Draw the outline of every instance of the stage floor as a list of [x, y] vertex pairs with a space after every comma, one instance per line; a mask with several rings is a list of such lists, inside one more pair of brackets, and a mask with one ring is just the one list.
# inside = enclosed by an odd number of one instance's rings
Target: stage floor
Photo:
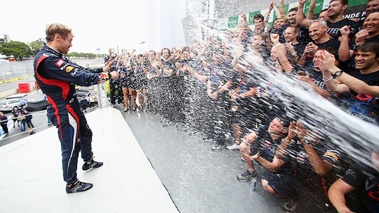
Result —
[[94, 134], [93, 141], [93, 150], [97, 160], [105, 162], [103, 167], [87, 172], [81, 170], [82, 160], [79, 160], [78, 169], [78, 178], [83, 181], [91, 182], [95, 186], [90, 190], [84, 193], [66, 194], [61, 168], [61, 151], [56, 128], [50, 128], [7, 145], [0, 147], [0, 212], [130, 212], [134, 213], [155, 212], [169, 213], [178, 211], [170, 196], [158, 177], [119, 110], [111, 108], [102, 108], [86, 114], [87, 119]]

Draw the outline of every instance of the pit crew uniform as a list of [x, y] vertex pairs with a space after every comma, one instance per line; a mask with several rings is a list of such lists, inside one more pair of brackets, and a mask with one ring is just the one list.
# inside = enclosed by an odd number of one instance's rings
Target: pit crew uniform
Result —
[[88, 125], [86, 118], [81, 110], [80, 105], [77, 99], [75, 85], [84, 86], [90, 86], [104, 81], [110, 77], [110, 74], [102, 72], [102, 68], [94, 69], [86, 68], [72, 62], [66, 58], [60, 53], [45, 45], [37, 54], [34, 61], [34, 75], [39, 87], [46, 96], [50, 105], [47, 111], [47, 116], [58, 129], [58, 136], [61, 144], [63, 177], [66, 182], [71, 182], [76, 180], [77, 172], [76, 174], [79, 151], [81, 152], [81, 156], [85, 162], [89, 161], [93, 158], [93, 154], [91, 145], [92, 141], [92, 132]]

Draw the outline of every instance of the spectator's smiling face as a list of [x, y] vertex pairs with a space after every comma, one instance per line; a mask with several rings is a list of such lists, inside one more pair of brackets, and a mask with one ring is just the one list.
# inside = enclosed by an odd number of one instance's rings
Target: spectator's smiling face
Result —
[[378, 63], [378, 59], [375, 54], [376, 53], [370, 52], [365, 52], [359, 51], [356, 53], [355, 60], [355, 65], [356, 69], [367, 69], [373, 66], [375, 66], [375, 63]]
[[312, 23], [310, 27], [309, 28], [309, 34], [311, 38], [313, 41], [317, 41], [322, 38], [325, 34], [327, 29], [322, 27], [320, 24], [321, 23], [315, 22], [317, 23]]
[[295, 33], [295, 29], [292, 27], [287, 27], [284, 34], [284, 38], [286, 42], [290, 42], [294, 41], [295, 37], [296, 39], [297, 34]]
[[292, 11], [288, 13], [288, 21], [291, 23], [296, 23], [296, 13], [298, 12], [294, 11]]
[[371, 0], [373, 1], [369, 1], [366, 6], [366, 16], [367, 16], [373, 12], [374, 10], [378, 10], [379, 8], [379, 0]]
[[145, 62], [145, 58], [144, 57], [140, 57], [139, 56], [138, 61], [141, 63]]
[[374, 12], [369, 15], [368, 15], [363, 24], [363, 28], [370, 34], [378, 33], [379, 31], [379, 12]]
[[165, 60], [166, 58], [166, 60], [170, 57], [170, 53], [169, 50], [165, 49], [163, 51], [163, 55], [162, 55]]
[[190, 57], [190, 53], [186, 50], [182, 52], [182, 55], [183, 59], [189, 59]]
[[148, 58], [149, 60], [153, 60], [154, 59], [156, 55], [155, 52], [150, 51], [149, 53], [148, 51]]
[[346, 6], [344, 5], [342, 5], [341, 1], [337, 0], [336, 1], [332, 1], [329, 6], [328, 9], [328, 14], [329, 18], [333, 18], [331, 19], [338, 17], [346, 8]]
[[268, 131], [270, 134], [274, 134], [279, 135], [283, 133], [283, 128], [284, 128], [282, 124], [278, 118], [276, 118], [271, 121], [269, 126]]
[[276, 60], [278, 58], [276, 50], [277, 50], [276, 46], [273, 46], [271, 50], [270, 55], [271, 60]]
[[279, 22], [278, 20], [275, 20], [273, 25], [275, 29], [278, 29], [280, 27]]
[[254, 19], [254, 27], [257, 29], [261, 29], [263, 26], [263, 20], [259, 19]]

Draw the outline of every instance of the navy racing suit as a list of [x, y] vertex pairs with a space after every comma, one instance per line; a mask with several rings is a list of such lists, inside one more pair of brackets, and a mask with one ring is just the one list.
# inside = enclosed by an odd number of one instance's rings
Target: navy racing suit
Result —
[[39, 87], [46, 96], [51, 107], [48, 107], [47, 114], [48, 118], [58, 128], [58, 136], [61, 144], [63, 177], [65, 182], [71, 182], [76, 180], [77, 176], [77, 167], [79, 151], [84, 161], [89, 161], [93, 157], [92, 146], [92, 132], [88, 125], [86, 118], [81, 110], [80, 105], [77, 99], [75, 86], [90, 86], [104, 81], [109, 78], [109, 73], [103, 73], [102, 68], [94, 69], [86, 68], [72, 62], [66, 58], [60, 53], [45, 45], [37, 54], [34, 60], [34, 75]]

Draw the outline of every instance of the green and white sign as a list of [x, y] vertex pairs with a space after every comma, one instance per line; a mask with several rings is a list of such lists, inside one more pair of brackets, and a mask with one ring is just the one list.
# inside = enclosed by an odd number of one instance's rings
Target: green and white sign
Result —
[[233, 17], [229, 17], [228, 20], [228, 28], [236, 28], [238, 25], [239, 17], [237, 16], [231, 16]]
[[[360, 18], [365, 15], [365, 7], [367, 3], [367, 0], [349, 0], [349, 6], [345, 13], [345, 18]], [[227, 29], [225, 23], [225, 19], [220, 19], [219, 22], [218, 29], [220, 30], [233, 29], [237, 27], [240, 19], [241, 21], [241, 14], [236, 16], [232, 16], [227, 18], [228, 22], [227, 23]], [[314, 12], [315, 15], [319, 15], [320, 11], [328, 7], [330, 0], [317, 0]], [[248, 19], [249, 26], [253, 26], [253, 18], [255, 14], [261, 14], [265, 17], [267, 13], [268, 9], [263, 10], [255, 11], [245, 13]], [[294, 7], [298, 7], [298, 2], [293, 3], [285, 5], [285, 10], [288, 14], [288, 10]], [[277, 16], [273, 9], [269, 17], [269, 22], [271, 25], [273, 21]], [[304, 6], [304, 13], [306, 16], [309, 10], [309, 6], [310, 2], [308, 0]]]

